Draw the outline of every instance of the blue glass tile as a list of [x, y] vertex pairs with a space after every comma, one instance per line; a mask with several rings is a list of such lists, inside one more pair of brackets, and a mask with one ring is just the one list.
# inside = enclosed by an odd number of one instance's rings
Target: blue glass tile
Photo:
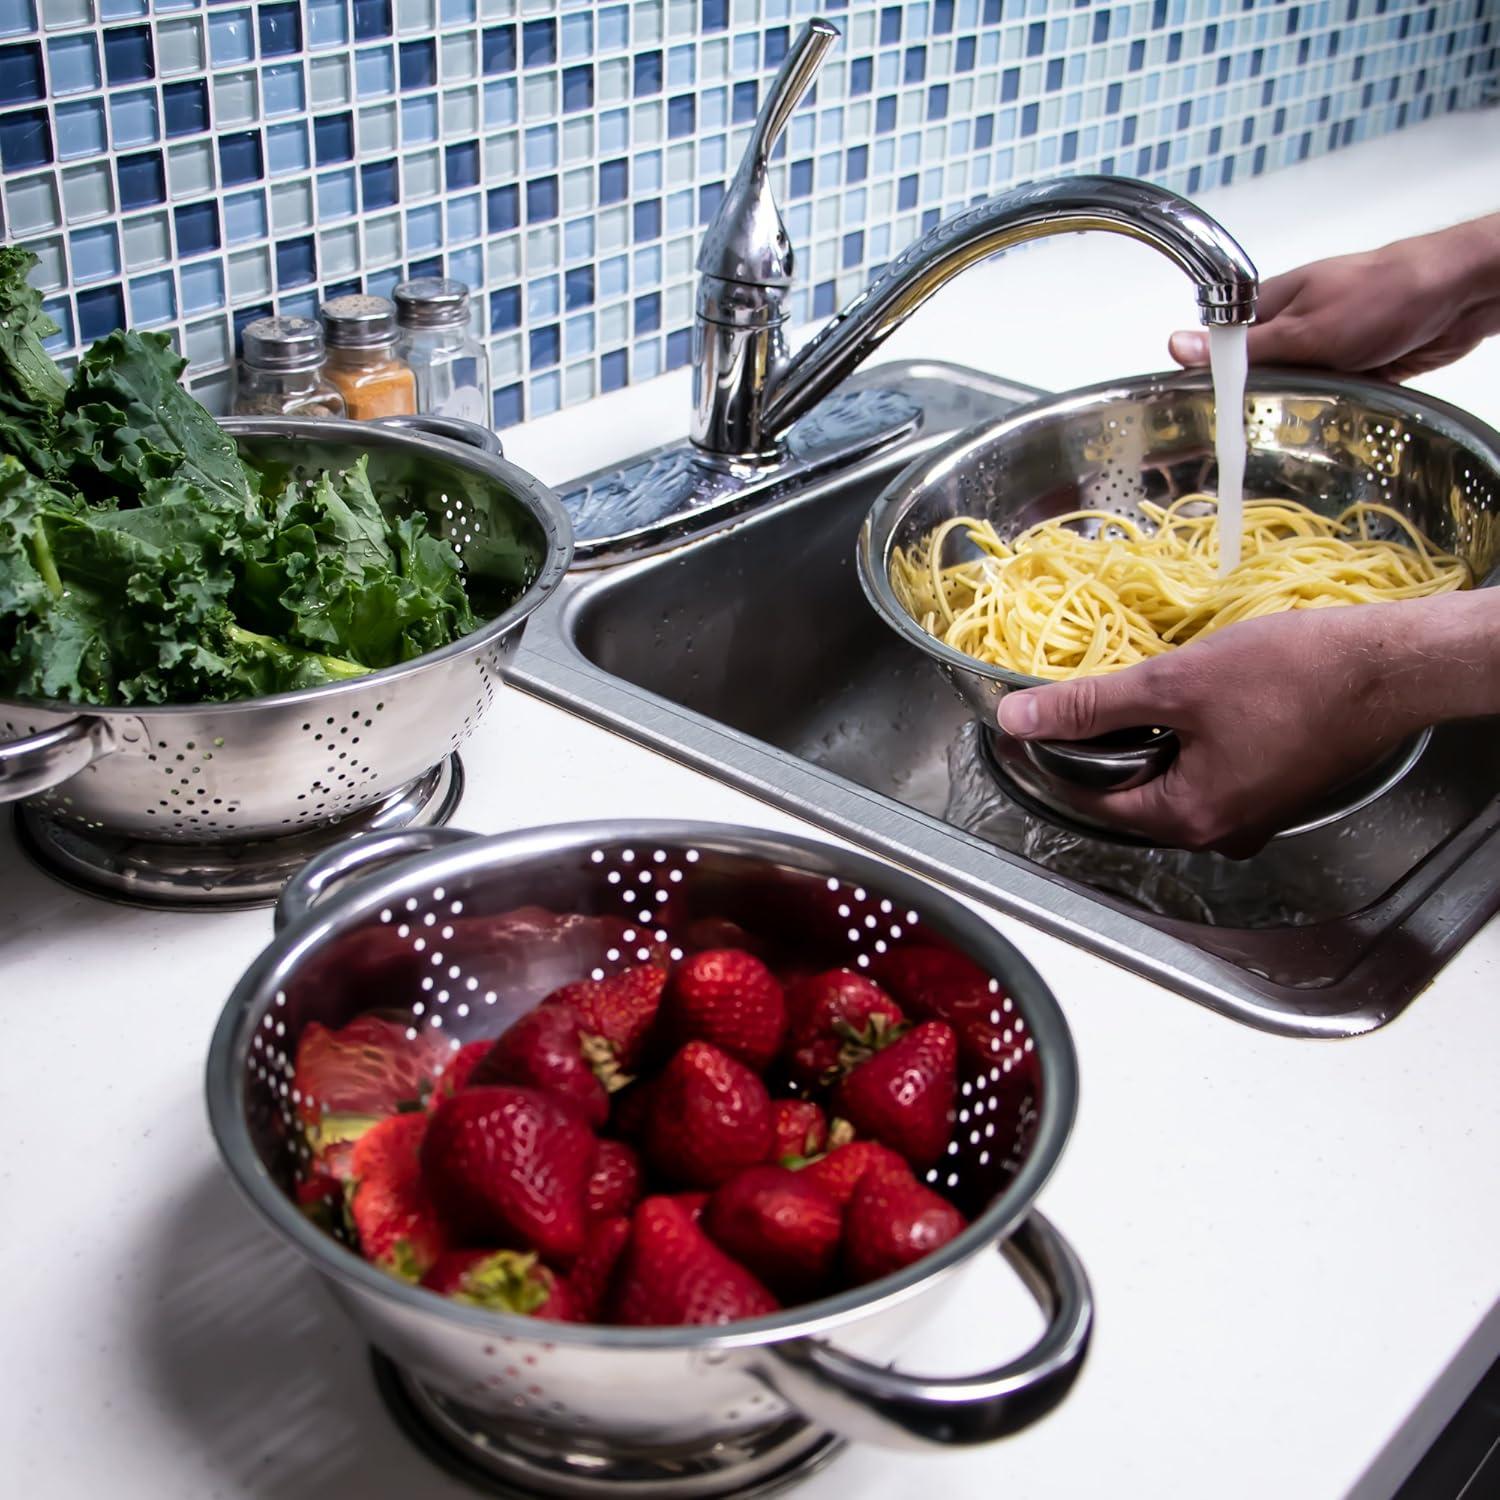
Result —
[[353, 114], [345, 113], [317, 117], [314, 122], [314, 138], [316, 159], [319, 166], [329, 165], [352, 160], [354, 152]]
[[361, 165], [361, 176], [363, 207], [366, 212], [392, 206], [397, 200], [399, 191], [397, 165], [394, 159]]
[[915, 46], [907, 49], [904, 55], [903, 78], [906, 84], [915, 84], [925, 81], [927, 59], [925, 46]]
[[701, 0], [701, 28], [704, 33], [726, 30], [728, 25], [728, 0]]
[[190, 315], [224, 306], [224, 287], [222, 266], [216, 260], [207, 260], [183, 267], [180, 272], [181, 299], [184, 313]]
[[36, 31], [36, 18], [32, 0], [12, 0], [11, 4], [0, 9], [0, 35], [24, 34]]
[[558, 212], [558, 179], [554, 176], [531, 179], [526, 186], [526, 215], [528, 223], [542, 222], [555, 218]]
[[623, 255], [608, 258], [598, 266], [598, 294], [601, 299], [613, 299], [623, 295], [629, 285], [629, 271], [627, 258]]
[[487, 218], [489, 234], [497, 234], [516, 229], [520, 222], [519, 189], [514, 183], [490, 190], [487, 196]]
[[954, 0], [933, 0], [932, 13], [931, 34], [935, 36], [946, 35], [953, 31], [955, 20], [955, 7]]
[[1060, 157], [1060, 162], [1065, 165], [1073, 162], [1077, 159], [1078, 151], [1078, 131], [1069, 131], [1064, 133], [1061, 144]]
[[901, 178], [898, 184], [898, 192], [897, 205], [899, 211], [911, 210], [917, 206], [919, 195], [919, 177], [915, 174], [911, 174]]
[[371, 273], [367, 276], [365, 290], [371, 295], [384, 297], [389, 299], [395, 287], [404, 276], [403, 271], [398, 267]]
[[976, 152], [986, 150], [992, 146], [994, 137], [994, 115], [982, 115], [974, 121], [973, 148]]
[[[242, 334], [245, 326], [259, 318], [271, 316], [274, 308], [268, 303], [259, 303], [249, 306], [240, 308], [231, 313], [234, 343], [236, 354], [242, 352]], [[335, 295], [330, 287], [329, 296]], [[356, 286], [353, 290], [361, 290]]]
[[560, 357], [560, 331], [557, 324], [549, 324], [531, 330], [528, 342], [531, 368], [535, 370], [549, 367], [556, 364]]
[[1021, 121], [1021, 136], [1027, 136], [1034, 135], [1037, 131], [1039, 119], [1039, 104], [1031, 103], [1023, 106]]
[[446, 207], [447, 219], [447, 240], [452, 241], [477, 238], [482, 232], [481, 199], [476, 195], [449, 201]]
[[949, 103], [949, 89], [947, 85], [934, 85], [928, 88], [926, 117], [929, 122], [947, 118]]
[[262, 75], [262, 99], [264, 115], [273, 117], [302, 111], [305, 107], [303, 75], [300, 63], [264, 68]]
[[103, 101], [95, 99], [55, 105], [56, 147], [58, 158], [65, 160], [102, 153], [106, 148], [106, 134]]
[[961, 72], [971, 71], [975, 68], [977, 60], [977, 40], [972, 37], [963, 37], [958, 40], [955, 52], [955, 70]]
[[590, 57], [593, 51], [593, 17], [587, 10], [562, 16], [560, 24], [560, 43], [562, 59], [568, 61]]
[[446, 187], [449, 192], [457, 192], [478, 185], [480, 169], [478, 141], [456, 143], [448, 147], [445, 154], [445, 177]]
[[666, 338], [666, 366], [668, 370], [674, 370], [688, 364], [691, 354], [692, 333], [690, 329], [680, 329], [669, 333]]
[[[680, 89], [693, 85], [696, 80], [695, 49], [690, 45], [680, 45], [670, 49], [667, 58], [667, 82], [670, 87]], [[815, 90], [808, 95], [809, 100], [815, 99]]]
[[711, 222], [724, 197], [725, 187], [721, 181], [702, 185], [699, 190], [699, 224], [704, 227]]
[[1045, 89], [1050, 92], [1059, 89], [1063, 82], [1063, 60], [1058, 57], [1048, 60], [1045, 78]]
[[668, 102], [668, 137], [674, 139], [692, 135], [696, 128], [696, 104], [695, 97], [689, 93], [671, 98]]
[[305, 171], [310, 164], [307, 127], [304, 121], [298, 120], [269, 127], [266, 133], [266, 151], [268, 170], [272, 176], [297, 171]]
[[876, 127], [878, 133], [885, 133], [895, 129], [897, 118], [897, 99], [893, 96], [884, 96], [877, 101], [876, 114]]
[[99, 63], [95, 41], [92, 35], [74, 35], [50, 39], [48, 45], [51, 85], [53, 94], [68, 94], [97, 88], [100, 83]]
[[349, 39], [346, 0], [307, 0], [307, 42], [309, 47], [315, 49], [345, 45]]
[[613, 5], [605, 8], [598, 12], [597, 25], [598, 45], [601, 51], [619, 50], [627, 46], [629, 31], [628, 9], [623, 5]]
[[247, 9], [211, 15], [208, 22], [211, 58], [216, 67], [242, 64], [251, 61], [254, 55], [254, 33], [251, 14]]
[[399, 48], [400, 68], [400, 86], [403, 91], [432, 88], [437, 82], [436, 44], [431, 38], [402, 43]]
[[558, 134], [556, 125], [545, 125], [526, 131], [525, 150], [525, 159], [528, 170], [539, 172], [554, 169], [558, 163]]
[[42, 339], [44, 346], [53, 355], [63, 353], [74, 345], [72, 312], [67, 297], [45, 300], [42, 308], [56, 326], [58, 331]]
[[564, 345], [566, 356], [570, 359], [592, 354], [595, 344], [595, 319], [592, 313], [584, 313], [566, 320]]
[[355, 174], [351, 168], [322, 174], [318, 180], [318, 211], [320, 220], [327, 221], [352, 216], [357, 210], [357, 196]]
[[99, 0], [99, 14], [101, 19], [106, 21], [142, 17], [147, 13], [147, 0]]
[[405, 145], [435, 143], [439, 134], [438, 102], [435, 95], [425, 95], [403, 100], [401, 105], [402, 137]]
[[163, 163], [160, 151], [151, 151], [120, 158], [116, 164], [119, 198], [122, 209], [128, 210], [162, 203], [166, 196]]
[[224, 225], [226, 240], [231, 244], [264, 238], [267, 232], [267, 222], [264, 196], [261, 190], [227, 196], [224, 201]]
[[757, 37], [752, 33], [744, 33], [734, 37], [732, 73], [738, 75], [758, 73], [761, 68], [759, 43]]
[[352, 279], [326, 284], [324, 290], [324, 300], [331, 300], [341, 296], [362, 294], [365, 289], [359, 278]]
[[154, 143], [159, 137], [155, 92], [148, 90], [136, 90], [115, 95], [111, 100], [110, 109], [113, 139], [116, 148], [131, 148]]
[[451, 252], [449, 258], [449, 277], [460, 281], [476, 291], [482, 286], [484, 278], [482, 247], [474, 246]]
[[261, 4], [259, 12], [259, 34], [262, 57], [280, 56], [300, 52], [302, 45], [302, 31], [298, 4], [294, 3]]
[[622, 388], [628, 381], [628, 352], [622, 349], [606, 353], [601, 360], [601, 391], [606, 393]]
[[107, 78], [111, 86], [147, 81], [153, 78], [155, 73], [151, 34], [148, 26], [117, 27], [104, 33], [103, 40]]
[[937, 226], [941, 218], [941, 210], [933, 208], [923, 212], [921, 219], [921, 232], [925, 234]]
[[321, 298], [311, 292], [279, 297], [277, 306], [279, 314], [284, 317], [304, 318], [310, 320], [316, 319]]
[[567, 310], [572, 311], [593, 305], [595, 293], [595, 274], [593, 266], [584, 266], [567, 271], [565, 275], [565, 303]]
[[598, 141], [599, 149], [602, 153], [615, 154], [627, 149], [629, 144], [629, 128], [627, 112], [623, 109], [602, 112], [599, 118]]
[[[41, 48], [36, 41], [0, 47], [0, 107], [35, 101], [45, 97]], [[92, 84], [83, 84], [79, 87], [88, 87]]]
[[651, 51], [635, 55], [633, 70], [633, 93], [637, 98], [661, 92], [663, 84], [662, 52], [658, 51]]
[[652, 245], [637, 250], [634, 254], [634, 280], [638, 289], [644, 289], [659, 284], [662, 276], [662, 251], [660, 245]]
[[409, 211], [406, 217], [407, 250], [419, 254], [439, 249], [442, 243], [442, 216], [440, 203], [431, 203]]
[[[868, 57], [856, 58], [850, 65], [849, 82], [849, 92], [852, 97], [859, 97], [871, 92], [873, 84], [873, 59]], [[739, 85], [735, 85], [738, 92]]]
[[661, 237], [661, 204], [659, 199], [649, 199], [635, 204], [633, 215], [633, 237], [636, 242], [640, 242]]
[[207, 129], [209, 120], [207, 86], [203, 80], [197, 79], [163, 86], [162, 99], [166, 134], [171, 137], [197, 133]]
[[441, 9], [442, 22], [446, 27], [471, 23], [476, 19], [476, 0], [442, 0]]
[[769, 68], [779, 67], [789, 48], [789, 28], [784, 26], [767, 29], [764, 41], [764, 67]]
[[503, 429], [521, 423], [524, 418], [524, 395], [522, 386], [518, 383], [496, 389], [492, 402], [493, 425], [497, 429]]
[[879, 41], [881, 45], [894, 45], [900, 43], [902, 27], [902, 14], [900, 5], [885, 6], [880, 12], [879, 25]]
[[53, 146], [46, 111], [42, 109], [27, 109], [0, 116], [0, 164], [7, 173], [47, 165], [53, 160]]
[[527, 286], [527, 315], [534, 323], [556, 319], [560, 309], [558, 277], [549, 276], [535, 279]]
[[485, 120], [487, 126], [514, 125], [518, 118], [518, 90], [514, 77], [494, 81], [484, 86]]
[[671, 194], [666, 201], [666, 228], [668, 234], [675, 235], [691, 229], [694, 225], [694, 200], [692, 190], [684, 190]]
[[522, 31], [522, 55], [524, 67], [529, 69], [553, 65], [557, 60], [557, 24], [552, 18], [525, 22]]
[[316, 281], [316, 255], [313, 237], [309, 235], [278, 242], [275, 253], [277, 285], [280, 292]]
[[635, 299], [633, 313], [634, 335], [638, 337], [659, 331], [661, 320], [661, 293], [653, 292]]
[[353, 0], [354, 36], [357, 41], [373, 40], [390, 36], [392, 32], [392, 11], [391, 0]]
[[114, 225], [102, 225], [73, 232], [69, 237], [72, 268], [75, 280], [79, 282], [97, 281], [118, 275], [120, 270], [118, 236]]
[[589, 259], [593, 257], [595, 248], [594, 221], [591, 216], [571, 220], [565, 227], [564, 236], [564, 249], [565, 257], [570, 260]]
[[220, 231], [217, 205], [212, 200], [178, 206], [174, 211], [178, 255], [187, 257], [220, 249]]
[[755, 119], [758, 108], [758, 90], [755, 80], [735, 82], [732, 93], [732, 118], [735, 123], [748, 123]]
[[660, 151], [645, 152], [635, 160], [634, 171], [636, 192], [646, 194], [658, 192], [661, 187], [662, 158]]
[[658, 341], [653, 339], [638, 343], [634, 346], [633, 357], [635, 377], [643, 381], [654, 378], [661, 371], [660, 347]]
[[394, 92], [395, 78], [393, 57], [390, 47], [375, 47], [361, 50], [356, 54], [355, 67], [357, 96], [362, 99], [381, 97]]
[[76, 297], [80, 343], [89, 344], [125, 326], [125, 313], [122, 289], [119, 283], [107, 286], [80, 291]]
[[789, 196], [793, 198], [805, 197], [810, 195], [813, 189], [814, 173], [814, 165], [812, 160], [808, 158], [792, 162], [789, 174]]
[[590, 65], [580, 65], [564, 69], [562, 75], [562, 104], [565, 112], [575, 112], [592, 108], [594, 101], [594, 68]]
[[219, 154], [221, 179], [225, 186], [235, 186], [258, 180], [264, 175], [261, 142], [259, 132], [245, 131], [219, 137]]
[[521, 319], [521, 290], [517, 285], [493, 291], [489, 296], [490, 333], [501, 333], [519, 328]]
[[170, 272], [157, 272], [130, 281], [130, 304], [132, 325], [151, 326], [172, 321], [176, 315], [176, 301], [174, 281]]
[[482, 47], [482, 58], [483, 72], [487, 75], [514, 71], [517, 64], [515, 29], [514, 25], [502, 25], [488, 28], [483, 32]]

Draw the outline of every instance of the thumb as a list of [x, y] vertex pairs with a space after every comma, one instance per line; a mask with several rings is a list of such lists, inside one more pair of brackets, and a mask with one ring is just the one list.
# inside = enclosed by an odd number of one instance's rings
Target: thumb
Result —
[[1197, 330], [1185, 330], [1173, 333], [1169, 340], [1169, 351], [1173, 359], [1183, 366], [1189, 368], [1205, 366], [1209, 363], [1209, 350], [1207, 335]]
[[1146, 683], [1141, 682], [1142, 668], [1136, 667], [1103, 676], [1086, 676], [1008, 694], [999, 704], [998, 721], [1003, 731], [1017, 738], [1086, 739], [1121, 729], [1137, 728], [1154, 722], [1154, 711]]

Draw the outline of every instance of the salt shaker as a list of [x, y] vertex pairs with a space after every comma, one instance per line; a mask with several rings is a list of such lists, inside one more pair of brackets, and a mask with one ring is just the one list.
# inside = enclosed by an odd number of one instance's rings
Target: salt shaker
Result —
[[242, 334], [242, 357], [237, 370], [233, 413], [240, 415], [268, 415], [335, 418], [345, 416], [345, 403], [340, 393], [324, 375], [325, 348], [322, 327], [310, 319], [290, 317], [263, 317], [246, 324]]
[[415, 374], [418, 413], [455, 417], [488, 427], [489, 363], [485, 348], [469, 331], [470, 293], [462, 282], [436, 278], [418, 278], [400, 283], [393, 292], [401, 333], [398, 349]]

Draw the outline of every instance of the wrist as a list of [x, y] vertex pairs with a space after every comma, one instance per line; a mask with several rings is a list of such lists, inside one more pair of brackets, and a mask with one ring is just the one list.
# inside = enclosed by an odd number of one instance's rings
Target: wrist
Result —
[[1366, 701], [1405, 734], [1438, 723], [1500, 714], [1500, 589], [1464, 591], [1397, 605], [1370, 606], [1381, 613], [1380, 628], [1361, 633], [1360, 648]]
[[1500, 301], [1500, 214], [1491, 214], [1439, 232], [1434, 238], [1444, 241], [1442, 258], [1455, 301], [1467, 311]]

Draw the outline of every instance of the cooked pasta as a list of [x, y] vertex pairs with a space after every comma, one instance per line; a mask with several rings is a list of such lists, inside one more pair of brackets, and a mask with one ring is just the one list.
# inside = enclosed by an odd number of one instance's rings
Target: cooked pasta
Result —
[[[1384, 505], [1360, 503], [1327, 518], [1292, 500], [1273, 499], [1245, 501], [1242, 563], [1223, 578], [1217, 577], [1218, 531], [1214, 497], [1194, 493], [1165, 506], [1143, 503], [1147, 525], [1101, 511], [1080, 511], [1031, 526], [1008, 543], [985, 521], [965, 516], [948, 521], [910, 549], [896, 549], [890, 563], [891, 582], [904, 607], [928, 632], [953, 648], [988, 664], [1049, 680], [1112, 671], [1151, 657], [1237, 622], [1286, 610], [1415, 598], [1468, 587], [1469, 571], [1459, 558], [1440, 551], [1401, 514]], [[944, 565], [945, 544], [954, 531], [965, 533], [980, 555]]]

